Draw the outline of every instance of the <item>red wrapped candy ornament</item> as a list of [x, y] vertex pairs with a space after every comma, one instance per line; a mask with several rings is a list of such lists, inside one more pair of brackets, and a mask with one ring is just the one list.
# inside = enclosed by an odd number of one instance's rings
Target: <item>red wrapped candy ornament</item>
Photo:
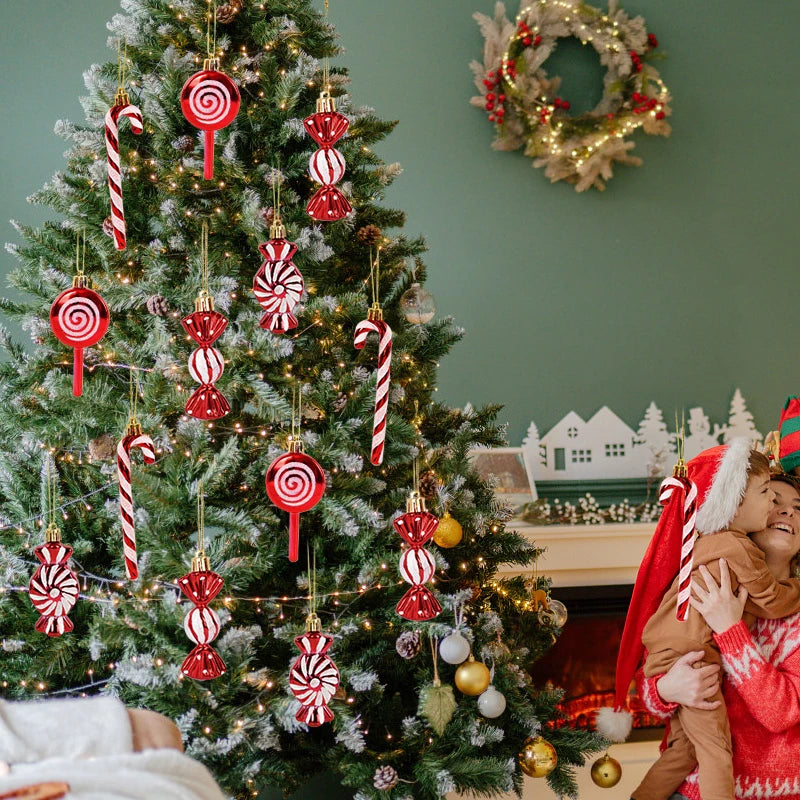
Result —
[[187, 80], [181, 91], [181, 108], [184, 115], [191, 124], [204, 131], [204, 178], [210, 181], [213, 177], [213, 168], [215, 131], [223, 128], [230, 124], [237, 115], [241, 100], [239, 91], [235, 83], [226, 75], [219, 71], [219, 59], [208, 58], [204, 60], [203, 70], [196, 73]]
[[211, 570], [209, 560], [202, 549], [198, 551], [192, 562], [192, 571], [179, 579], [180, 589], [195, 606], [186, 616], [184, 622], [184, 629], [188, 638], [197, 644], [181, 665], [181, 673], [197, 680], [209, 680], [220, 676], [226, 672], [226, 667], [222, 659], [209, 643], [217, 637], [220, 629], [220, 621], [215, 611], [207, 606], [221, 592], [224, 582], [220, 575]]
[[56, 637], [73, 630], [74, 626], [68, 615], [76, 603], [79, 595], [79, 585], [77, 575], [66, 565], [73, 551], [68, 545], [62, 544], [60, 531], [51, 521], [46, 530], [46, 543], [34, 548], [34, 554], [41, 563], [29, 582], [29, 596], [34, 607], [41, 615], [35, 626], [36, 630], [51, 637]]
[[334, 185], [343, 177], [345, 170], [345, 161], [343, 155], [332, 146], [345, 134], [349, 126], [349, 120], [342, 114], [336, 111], [335, 101], [327, 91], [323, 91], [317, 101], [317, 112], [304, 119], [304, 128], [320, 147], [311, 157], [308, 169], [313, 180], [322, 185], [314, 194], [309, 201], [306, 208], [308, 215], [319, 221], [334, 221], [342, 219], [352, 210], [352, 206], [342, 192]]
[[292, 665], [289, 676], [289, 688], [302, 705], [295, 718], [313, 728], [332, 720], [334, 715], [327, 704], [333, 699], [340, 682], [340, 674], [328, 651], [334, 641], [332, 636], [321, 631], [321, 623], [316, 614], [312, 613], [306, 618], [306, 632], [301, 636], [295, 638], [295, 643], [302, 653]]
[[269, 467], [266, 477], [266, 490], [270, 499], [277, 507], [290, 513], [289, 546], [289, 561], [297, 562], [299, 554], [299, 514], [315, 507], [324, 494], [326, 481], [324, 472], [317, 461], [303, 452], [303, 445], [301, 436], [289, 436], [289, 452], [278, 457]]
[[60, 293], [51, 306], [50, 315], [50, 324], [54, 334], [61, 342], [74, 348], [73, 373], [73, 395], [77, 397], [82, 396], [83, 380], [83, 350], [96, 344], [105, 334], [109, 325], [109, 309], [102, 297], [91, 288], [91, 279], [80, 272], [73, 278], [73, 286]]
[[432, 538], [439, 523], [438, 518], [426, 509], [425, 501], [417, 491], [412, 491], [407, 501], [407, 512], [395, 519], [393, 524], [397, 532], [409, 546], [401, 554], [399, 565], [400, 575], [412, 586], [404, 595], [396, 606], [397, 614], [410, 621], [421, 621], [433, 619], [442, 611], [441, 606], [432, 591], [425, 585], [435, 574], [435, 561], [430, 553], [423, 546]]
[[270, 229], [270, 241], [259, 245], [259, 250], [265, 259], [254, 278], [253, 291], [258, 302], [266, 312], [260, 320], [260, 327], [280, 335], [297, 326], [297, 319], [292, 312], [299, 301], [304, 289], [304, 282], [301, 274], [291, 260], [297, 249], [297, 245], [286, 239], [286, 229], [276, 212], [276, 218]]

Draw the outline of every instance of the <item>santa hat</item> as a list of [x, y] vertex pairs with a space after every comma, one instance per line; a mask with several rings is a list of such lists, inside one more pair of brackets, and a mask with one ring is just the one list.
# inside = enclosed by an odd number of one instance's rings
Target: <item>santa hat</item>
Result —
[[779, 457], [781, 466], [785, 472], [789, 473], [800, 465], [800, 399], [795, 396], [789, 396], [780, 417], [780, 434]]
[[[747, 487], [751, 441], [745, 437], [733, 439], [730, 443], [705, 450], [683, 466], [676, 467], [675, 476], [662, 483], [660, 501], [665, 506], [638, 572], [621, 640], [616, 669], [615, 705], [618, 710], [624, 709], [630, 683], [644, 655], [642, 633], [645, 625], [658, 608], [666, 592], [679, 572], [684, 521], [684, 502], [693, 483], [697, 491], [697, 510], [695, 529], [699, 534], [707, 534], [726, 529], [735, 517]], [[605, 712], [598, 716], [598, 730], [608, 738], [618, 741], [625, 739], [630, 728], [628, 713]]]

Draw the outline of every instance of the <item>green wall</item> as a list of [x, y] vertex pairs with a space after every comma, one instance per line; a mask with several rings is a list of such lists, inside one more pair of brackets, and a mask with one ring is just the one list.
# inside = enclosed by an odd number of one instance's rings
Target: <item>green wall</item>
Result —
[[[491, 151], [492, 130], [481, 112], [467, 104], [473, 90], [468, 61], [481, 56], [482, 39], [471, 16], [476, 9], [491, 14], [492, 0], [331, 0], [331, 19], [339, 27], [355, 100], [402, 122], [380, 151], [387, 161], [400, 161], [406, 170], [389, 193], [389, 202], [408, 211], [408, 233], [425, 233], [430, 245], [430, 285], [441, 313], [453, 315], [467, 330], [466, 340], [442, 363], [440, 396], [451, 404], [505, 402], [511, 443], [519, 443], [532, 417], [544, 431], [571, 408], [586, 416], [607, 403], [634, 427], [652, 399], [671, 417], [674, 408], [701, 404], [714, 421], [724, 421], [734, 388], [740, 386], [763, 431], [773, 424], [786, 393], [800, 391], [794, 316], [798, 307], [794, 278], [799, 238], [797, 187], [800, 177], [797, 155], [800, 4], [787, 0], [755, 4], [748, 0], [631, 0], [624, 8], [643, 15], [669, 58], [658, 66], [674, 96], [671, 139], [638, 136], [636, 151], [646, 162], [640, 169], [619, 167], [606, 192], [578, 194], [568, 185], [552, 185], [523, 155]], [[61, 166], [66, 144], [51, 133], [56, 118], [80, 119], [81, 71], [93, 61], [114, 57], [105, 48], [105, 21], [118, 9], [116, 0], [0, 0], [2, 166], [1, 239], [16, 239], [6, 220], [13, 216], [29, 222], [44, 218], [23, 199]], [[572, 84], [571, 99], [595, 92], [600, 74], [590, 55], [570, 49], [555, 67]], [[14, 260], [3, 251], [0, 269], [9, 270]]]

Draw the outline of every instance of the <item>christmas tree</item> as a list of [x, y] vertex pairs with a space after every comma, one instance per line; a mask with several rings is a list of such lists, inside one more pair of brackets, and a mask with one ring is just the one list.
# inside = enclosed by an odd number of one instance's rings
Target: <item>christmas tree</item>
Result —
[[[556, 792], [574, 794], [573, 768], [602, 743], [595, 735], [561, 724], [558, 690], [533, 686], [524, 667], [548, 649], [558, 631], [552, 615], [540, 618], [530, 611], [531, 591], [547, 589], [547, 580], [498, 579], [499, 564], [533, 565], [540, 551], [506, 526], [509, 516], [469, 464], [470, 449], [503, 443], [495, 408], [452, 410], [433, 400], [439, 358], [462, 336], [451, 318], [433, 319], [424, 306], [424, 241], [402, 235], [403, 213], [380, 204], [398, 169], [383, 163], [373, 149], [394, 127], [349, 101], [346, 71], [326, 65], [338, 51], [333, 29], [308, 0], [230, 1], [218, 7], [204, 0], [127, 0], [109, 25], [119, 58], [86, 72], [85, 124], [58, 123], [57, 129], [71, 144], [66, 168], [32, 198], [61, 217], [39, 228], [17, 226], [23, 240], [11, 281], [28, 299], [2, 302], [2, 312], [22, 323], [35, 345], [31, 353], [3, 331], [7, 361], [0, 366], [3, 415], [0, 424], [0, 626], [4, 696], [22, 698], [107, 690], [176, 719], [190, 754], [203, 760], [233, 797], [253, 797], [272, 786], [290, 792], [324, 769], [359, 797], [436, 798], [455, 790], [490, 795], [519, 788], [523, 777], [516, 760], [526, 738], [540, 734], [555, 747], [559, 762], [547, 779]], [[404, 548], [392, 522], [409, 507], [421, 509], [417, 485], [438, 517], [448, 518], [448, 535], [429, 545], [436, 572], [429, 584], [444, 611], [431, 619], [403, 619], [394, 608], [409, 588], [397, 571]], [[38, 564], [33, 551], [57, 530], [70, 547], [81, 596], [68, 614], [75, 630], [49, 638], [39, 632], [27, 584]], [[300, 654], [294, 638], [318, 627], [333, 637], [332, 656], [341, 677], [330, 702], [333, 720], [311, 727], [295, 718], [301, 705], [288, 683], [290, 668]], [[319, 110], [330, 113], [335, 103], [350, 129], [335, 145], [347, 165], [337, 189], [353, 211], [319, 223], [305, 209], [318, 187], [309, 176], [309, 157], [319, 150], [302, 121]], [[301, 517], [299, 560], [287, 559], [289, 515], [268, 500], [263, 482], [271, 464], [288, 451], [301, 451], [324, 469], [325, 492]], [[98, 294], [109, 308], [110, 324], [102, 339], [81, 351], [85, 366], [50, 328], [51, 305], [72, 283], [77, 268], [81, 302]], [[291, 259], [305, 282], [298, 304], [264, 326], [252, 281], [273, 255], [258, 246], [287, 238], [298, 246]], [[232, 121], [209, 138], [182, 114], [181, 88], [203, 68], [226, 73], [216, 81], [242, 103]], [[493, 667], [493, 695], [476, 704], [489, 670], [470, 665], [458, 683], [473, 694], [450, 690], [457, 667], [431, 657], [437, 642], [457, 627], [477, 661]], [[187, 677], [181, 666], [192, 645], [183, 629], [189, 611], [194, 641], [204, 648], [219, 618], [219, 636], [203, 653], [208, 667], [216, 650], [226, 671], [209, 681]], [[178, 582], [194, 565], [195, 575], [216, 572], [225, 582], [207, 611], [182, 597]], [[386, 354], [373, 335], [355, 349], [354, 330], [366, 318], [387, 323], [393, 333], [390, 379], [375, 366]], [[388, 379], [384, 451], [376, 459], [376, 396]], [[204, 338], [181, 319], [223, 314], [228, 327]], [[125, 203], [110, 211], [107, 148], [118, 149], [117, 188]], [[118, 443], [128, 434], [130, 486], [118, 474]], [[117, 126], [107, 144], [107, 112], [114, 107]], [[153, 441], [152, 454], [140, 459], [141, 435]], [[328, 168], [338, 175], [335, 156], [325, 150]]]

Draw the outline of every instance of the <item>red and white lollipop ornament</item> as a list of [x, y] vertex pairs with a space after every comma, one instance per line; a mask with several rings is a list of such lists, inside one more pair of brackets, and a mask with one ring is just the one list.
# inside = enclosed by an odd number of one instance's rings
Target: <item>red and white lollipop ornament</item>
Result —
[[316, 460], [304, 453], [302, 441], [299, 435], [289, 437], [289, 452], [278, 457], [270, 466], [266, 475], [266, 488], [269, 498], [277, 507], [290, 513], [289, 544], [289, 561], [297, 562], [299, 554], [299, 514], [315, 507], [324, 494], [326, 481], [324, 471]]
[[219, 70], [219, 59], [207, 58], [204, 62], [203, 69], [190, 77], [183, 86], [181, 93], [181, 106], [183, 114], [192, 125], [204, 131], [204, 179], [209, 180], [213, 179], [213, 171], [215, 131], [228, 126], [237, 115], [241, 101], [239, 90], [233, 80]]
[[73, 395], [77, 397], [82, 396], [83, 382], [83, 350], [96, 344], [105, 334], [109, 325], [109, 309], [102, 297], [91, 288], [91, 280], [81, 272], [73, 278], [73, 286], [60, 293], [50, 308], [50, 324], [55, 335], [61, 342], [74, 348], [73, 373]]

